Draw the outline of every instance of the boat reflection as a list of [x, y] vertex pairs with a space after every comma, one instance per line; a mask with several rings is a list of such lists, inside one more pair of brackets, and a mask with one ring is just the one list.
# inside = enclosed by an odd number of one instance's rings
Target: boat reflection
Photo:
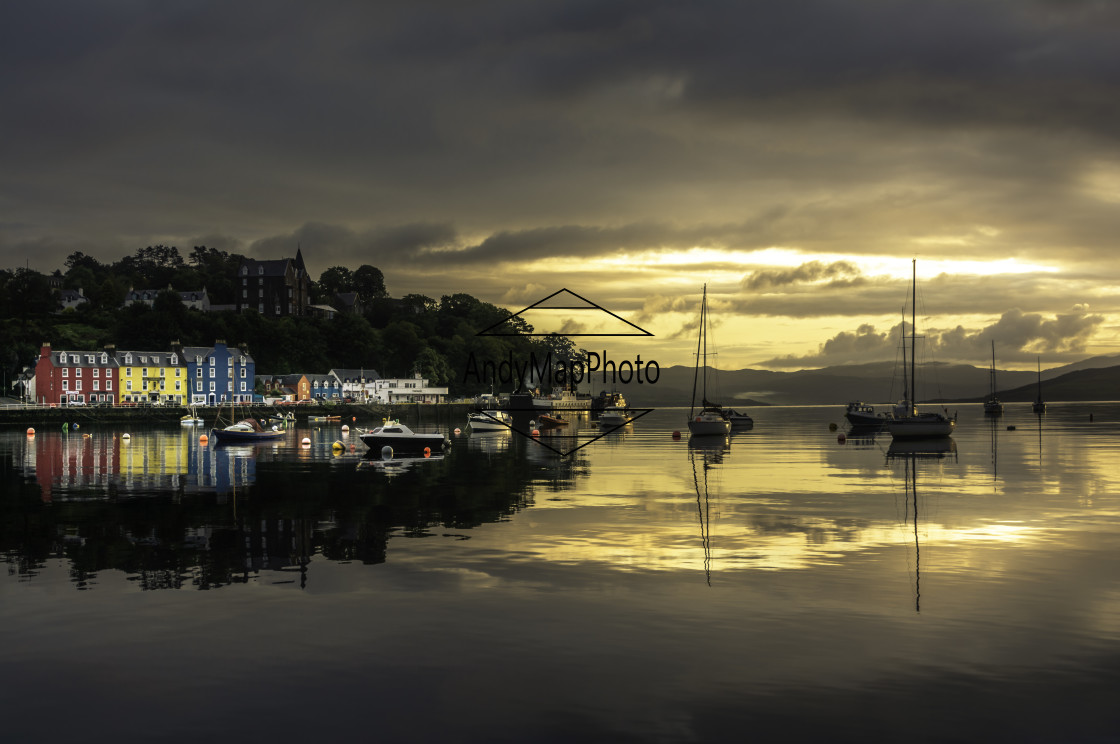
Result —
[[696, 499], [701, 544], [703, 553], [703, 567], [706, 583], [711, 586], [711, 567], [712, 557], [711, 524], [710, 477], [717, 466], [722, 463], [726, 449], [722, 447], [718, 437], [701, 437], [701, 439], [716, 440], [715, 446], [689, 446], [688, 455], [691, 468]]
[[950, 437], [941, 437], [928, 439], [893, 439], [887, 450], [887, 458], [903, 458], [907, 457], [928, 458], [938, 458], [951, 457], [955, 459], [957, 454], [956, 442]]
[[397, 476], [414, 468], [429, 463], [444, 461], [445, 456], [441, 454], [430, 454], [432, 455], [404, 456], [396, 456], [385, 458], [379, 455], [371, 455], [360, 460], [356, 466], [359, 471], [378, 471], [390, 478]]

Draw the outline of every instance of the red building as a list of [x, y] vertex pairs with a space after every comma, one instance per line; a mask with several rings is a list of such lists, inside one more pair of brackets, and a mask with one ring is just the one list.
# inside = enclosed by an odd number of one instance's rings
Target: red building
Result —
[[80, 405], [98, 403], [113, 403], [117, 400], [119, 383], [118, 366], [114, 355], [106, 351], [53, 351], [49, 343], [44, 343], [41, 349], [35, 372], [35, 387], [36, 402], [55, 405]]

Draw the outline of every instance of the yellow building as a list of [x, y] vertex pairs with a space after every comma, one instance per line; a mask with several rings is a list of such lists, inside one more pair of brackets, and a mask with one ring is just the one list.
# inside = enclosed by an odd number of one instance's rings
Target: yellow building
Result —
[[152, 404], [183, 405], [189, 398], [186, 363], [178, 353], [170, 352], [116, 351], [115, 356], [119, 370], [118, 393], [118, 403], [125, 404], [147, 403]]

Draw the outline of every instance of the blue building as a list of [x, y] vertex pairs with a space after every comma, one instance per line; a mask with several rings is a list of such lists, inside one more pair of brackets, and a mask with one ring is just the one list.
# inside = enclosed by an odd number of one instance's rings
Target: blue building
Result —
[[255, 363], [245, 346], [230, 347], [222, 340], [217, 340], [212, 347], [181, 347], [177, 349], [187, 366], [187, 376], [191, 405], [219, 405], [230, 402], [248, 404], [252, 402], [255, 379]]

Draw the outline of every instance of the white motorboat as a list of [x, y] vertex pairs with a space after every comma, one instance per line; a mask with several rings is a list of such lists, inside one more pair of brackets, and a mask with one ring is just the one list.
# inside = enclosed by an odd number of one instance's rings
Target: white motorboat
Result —
[[510, 431], [513, 423], [512, 415], [504, 411], [494, 410], [480, 411], [468, 413], [468, 425], [472, 431]]
[[[708, 375], [707, 356], [707, 329], [708, 317], [706, 301], [706, 285], [704, 285], [701, 308], [693, 393], [688, 423], [690, 434], [694, 436], [727, 436], [731, 429], [731, 422], [727, 420], [721, 406], [707, 400], [707, 379]], [[698, 378], [701, 382], [701, 409], [696, 411], [696, 391]]]
[[438, 452], [450, 446], [450, 441], [443, 433], [418, 433], [413, 431], [408, 427], [395, 420], [386, 420], [383, 424], [371, 430], [363, 431], [358, 435], [361, 441], [369, 447], [370, 453], [380, 455], [384, 447], [389, 446], [396, 452], [422, 452], [426, 447], [432, 452]]
[[598, 421], [601, 426], [617, 426], [624, 425], [629, 422], [630, 416], [627, 409], [619, 406], [609, 406], [600, 412]]

